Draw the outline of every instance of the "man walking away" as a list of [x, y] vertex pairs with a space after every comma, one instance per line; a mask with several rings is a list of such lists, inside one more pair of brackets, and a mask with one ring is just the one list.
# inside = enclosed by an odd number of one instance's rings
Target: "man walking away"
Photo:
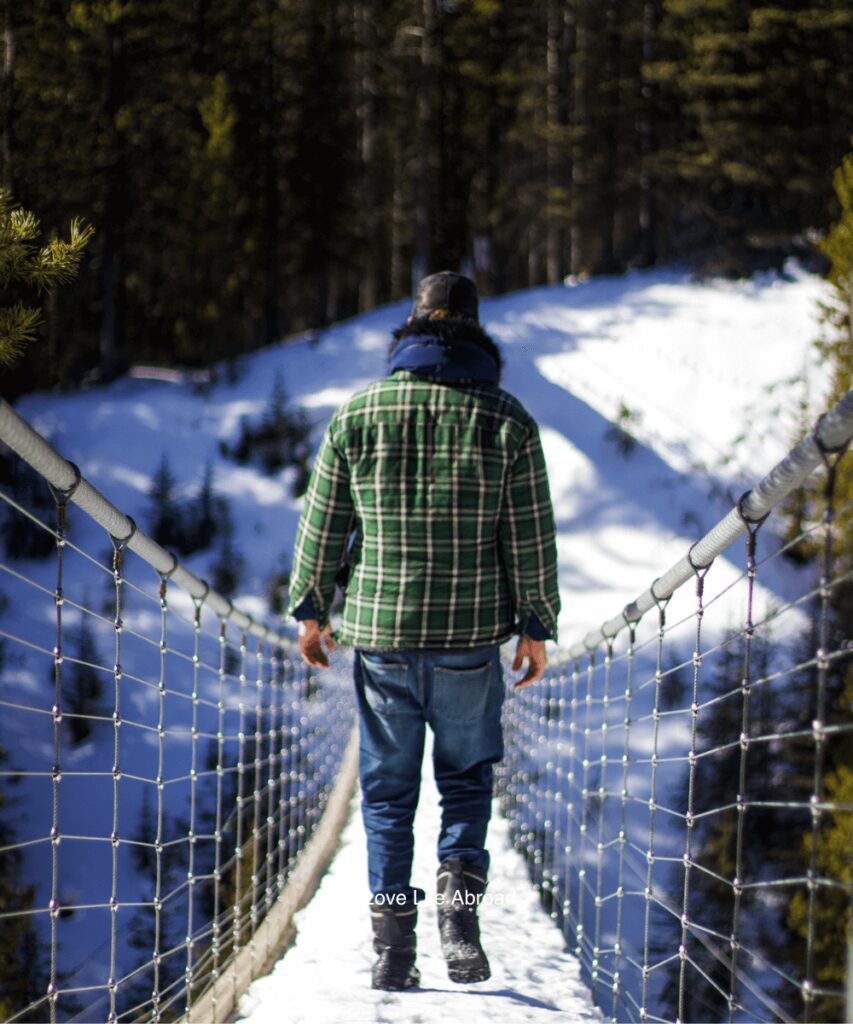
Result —
[[355, 394], [332, 416], [314, 466], [297, 534], [288, 611], [299, 620], [301, 655], [314, 668], [329, 664], [323, 643], [335, 650], [328, 618], [343, 559], [350, 565], [337, 641], [353, 645], [360, 734], [359, 772], [367, 843], [374, 949], [373, 988], [400, 989], [418, 985], [415, 927], [423, 890], [411, 885], [414, 817], [418, 800], [426, 724], [434, 733], [433, 763], [442, 809], [438, 849], [437, 900], [442, 949], [451, 981], [468, 982], [487, 980], [491, 971], [480, 941], [477, 908], [487, 886], [489, 856], [484, 844], [491, 811], [493, 765], [502, 758], [501, 706], [505, 695], [498, 647], [518, 633], [513, 670], [528, 666], [517, 688], [537, 681], [546, 667], [545, 639], [556, 639], [559, 608], [554, 517], [537, 425], [521, 403], [499, 386], [502, 362], [497, 346], [479, 324], [477, 290], [469, 278], [443, 271], [422, 281], [409, 319], [392, 337], [387, 376]]

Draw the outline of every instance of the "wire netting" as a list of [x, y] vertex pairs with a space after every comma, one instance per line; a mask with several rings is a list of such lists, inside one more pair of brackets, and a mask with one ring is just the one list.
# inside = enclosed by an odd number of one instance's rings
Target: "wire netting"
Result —
[[[845, 1017], [845, 985], [850, 926], [853, 829], [853, 680], [850, 633], [853, 586], [849, 552], [842, 551], [834, 523], [852, 512], [835, 501], [837, 454], [826, 458], [828, 469], [819, 518], [783, 546], [774, 540], [762, 558], [760, 538], [771, 527], [747, 520], [746, 548], [708, 566], [694, 565], [694, 590], [659, 602], [645, 620], [628, 622], [583, 657], [550, 666], [542, 685], [518, 691], [505, 705], [506, 757], [499, 770], [500, 801], [544, 906], [578, 957], [597, 1003], [612, 1021], [842, 1021]], [[819, 552], [815, 575], [803, 568], [792, 593], [776, 563], [806, 547]]]
[[[336, 658], [330, 671], [315, 674], [302, 662], [292, 644], [259, 639], [179, 589], [167, 573], [158, 573], [127, 548], [128, 539], [103, 534], [100, 554], [87, 515], [69, 504], [70, 492], [50, 491], [42, 481], [46, 500], [34, 506], [1, 491], [6, 557], [0, 564], [2, 602], [0, 724], [0, 946], [5, 964], [0, 991], [0, 1015], [9, 1021], [168, 1020], [191, 1014], [194, 1001], [247, 948], [264, 961], [271, 950], [255, 948], [257, 932], [283, 890], [326, 805], [351, 730], [354, 708], [346, 659]], [[20, 547], [9, 545], [13, 520]]]

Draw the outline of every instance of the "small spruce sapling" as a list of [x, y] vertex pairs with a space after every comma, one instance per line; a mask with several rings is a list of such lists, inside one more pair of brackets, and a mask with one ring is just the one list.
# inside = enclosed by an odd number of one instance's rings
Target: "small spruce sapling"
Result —
[[625, 458], [631, 457], [638, 443], [632, 431], [641, 421], [641, 415], [628, 407], [624, 401], [620, 401], [619, 409], [613, 422], [605, 432], [605, 439], [615, 444], [618, 452]]
[[151, 535], [162, 546], [183, 553], [185, 546], [184, 510], [176, 492], [176, 482], [169, 464], [168, 456], [164, 453], [149, 490], [150, 507], [149, 520]]
[[[0, 484], [5, 485], [9, 494], [37, 520], [50, 528], [56, 525], [56, 505], [46, 481], [34, 470], [16, 456], [7, 456], [0, 452]], [[0, 511], [0, 525], [6, 554], [9, 559], [44, 559], [56, 551], [56, 543], [54, 533], [5, 504]]]
[[258, 462], [266, 473], [271, 475], [291, 466], [297, 469], [292, 485], [293, 496], [301, 496], [306, 489], [309, 476], [308, 465], [311, 453], [310, 442], [311, 425], [302, 410], [289, 410], [286, 392], [280, 374], [277, 374], [268, 406], [258, 422], [253, 424], [247, 417], [241, 417], [239, 438], [233, 447], [221, 442], [219, 451], [241, 463]]
[[230, 509], [225, 505], [222, 513], [220, 533], [222, 540], [217, 556], [211, 567], [212, 576], [211, 581], [213, 588], [226, 597], [232, 597], [236, 592], [245, 571], [245, 560], [235, 545], [233, 521]]

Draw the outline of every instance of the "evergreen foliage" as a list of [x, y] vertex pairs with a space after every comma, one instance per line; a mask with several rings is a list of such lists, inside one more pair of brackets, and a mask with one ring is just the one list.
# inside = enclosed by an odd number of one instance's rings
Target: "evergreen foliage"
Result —
[[[181, 915], [174, 894], [186, 880], [187, 862], [184, 838], [189, 825], [164, 812], [161, 821], [162, 831], [159, 837], [162, 844], [159, 865], [160, 897], [165, 900], [158, 933], [154, 902], [157, 891], [158, 861], [154, 845], [158, 838], [158, 821], [150, 791], [146, 788], [131, 848], [134, 867], [144, 879], [143, 906], [135, 911], [127, 926], [127, 944], [135, 953], [134, 960], [136, 968], [148, 964], [119, 989], [120, 1013], [128, 1014], [133, 1011], [133, 1019], [150, 1019], [137, 1008], [150, 1004], [154, 979], [151, 961], [157, 940], [162, 954], [159, 969], [159, 989], [161, 993], [171, 991], [170, 987], [183, 976], [186, 963], [183, 939], [179, 922]], [[175, 1020], [180, 1015], [176, 1005], [162, 1011], [161, 1020]]]
[[[813, 943], [816, 984], [820, 990], [843, 991], [851, 920], [849, 893], [853, 842], [853, 736], [837, 726], [849, 725], [853, 707], [853, 659], [849, 647], [849, 628], [853, 618], [853, 462], [849, 454], [837, 460], [832, 488], [833, 532], [828, 553], [832, 563], [825, 610], [818, 596], [808, 607], [810, 627], [792, 642], [787, 655], [788, 666], [803, 666], [786, 674], [772, 692], [774, 731], [792, 734], [782, 744], [761, 744], [749, 753], [749, 800], [766, 799], [769, 808], [746, 813], [746, 822], [760, 825], [761, 842], [744, 843], [750, 877], [807, 878], [813, 850], [817, 877], [836, 880], [841, 886], [816, 885], [812, 909], [805, 885], [792, 886], [782, 903], [744, 904], [755, 935], [754, 944], [796, 978], [804, 975], [809, 937]], [[823, 404], [832, 407], [851, 388], [853, 363], [853, 157], [847, 155], [833, 178], [841, 216], [820, 246], [829, 260], [830, 300], [822, 310], [823, 335], [816, 349], [832, 366], [830, 391]], [[788, 500], [784, 510], [790, 555], [818, 580], [826, 553], [823, 530], [815, 530], [827, 508], [827, 473], [817, 475]], [[721, 876], [731, 878], [734, 831], [721, 820], [707, 819], [696, 829], [698, 860]], [[819, 689], [822, 693], [825, 734], [821, 752], [823, 800], [834, 807], [813, 818], [809, 812], [774, 806], [774, 792], [784, 791], [786, 802], [808, 805], [813, 791], [816, 748], [813, 733]], [[697, 903], [709, 912], [709, 925], [724, 935], [727, 892], [711, 875], [693, 873]], [[697, 792], [704, 803], [709, 790], [715, 796], [709, 805], [731, 803], [737, 768], [733, 760], [730, 765], [712, 764]], [[725, 1015], [725, 1003], [710, 985], [697, 980], [687, 993], [691, 1020]], [[727, 722], [725, 700], [702, 714], [701, 733], [710, 741], [739, 733], [736, 716]], [[843, 999], [817, 994], [809, 1010], [810, 1020], [844, 1021]], [[790, 986], [780, 985], [777, 996], [793, 1019], [803, 1017], [803, 998]], [[818, 654], [824, 614], [827, 628], [826, 651], [835, 652], [821, 677]], [[736, 671], [729, 655], [723, 658], [714, 685]], [[709, 976], [726, 989], [720, 966], [700, 960]], [[761, 863], [750, 864], [753, 848], [761, 851]], [[667, 989], [673, 1007], [674, 987]]]
[[[816, 836], [816, 858], [818, 874], [837, 879], [848, 887], [847, 892], [822, 886], [816, 889], [814, 915], [816, 983], [831, 990], [842, 990], [846, 974], [846, 950], [853, 925], [848, 889], [852, 882], [850, 852], [853, 847], [853, 738], [848, 731], [828, 736], [824, 756], [824, 798], [841, 809], [820, 814]], [[849, 452], [836, 464], [833, 502], [835, 511], [831, 549], [834, 582], [828, 594], [829, 649], [844, 652], [830, 663], [825, 678], [825, 724], [849, 723], [853, 712], [853, 655], [850, 648], [850, 626], [853, 616], [853, 461]], [[833, 179], [841, 214], [821, 246], [831, 263], [827, 275], [833, 292], [821, 315], [825, 334], [817, 346], [822, 357], [829, 360], [833, 369], [827, 406], [839, 401], [853, 385], [853, 152], [844, 158]], [[825, 507], [824, 480], [804, 488], [789, 512], [789, 533], [795, 535], [806, 522], [822, 515]], [[803, 890], [793, 893], [788, 908], [787, 926], [805, 943], [809, 929], [808, 896]], [[813, 1019], [842, 1021], [845, 1013], [842, 1000], [818, 996], [813, 1007]], [[816, 572], [824, 552], [819, 538], [798, 550], [801, 560], [813, 563]], [[818, 685], [817, 669], [813, 665], [805, 673], [803, 682], [812, 701]], [[802, 855], [810, 860], [813, 839], [811, 827], [800, 830]]]
[[[227, 510], [224, 500], [215, 495], [213, 487], [214, 472], [212, 462], [207, 462], [200, 489], [194, 504], [188, 529], [193, 538], [187, 538], [186, 547], [189, 551], [207, 548], [217, 536], [225, 532], [226, 528], [225, 521]], [[233, 531], [229, 518], [227, 528]]]
[[[853, 661], [848, 654], [832, 660], [824, 680], [825, 720], [828, 731], [822, 752], [824, 798], [840, 809], [822, 812], [814, 841], [809, 805], [813, 790], [816, 749], [812, 734], [818, 688], [817, 652], [822, 611], [818, 599], [810, 605], [810, 627], [788, 645], [770, 641], [758, 631], [753, 641], [748, 737], [781, 734], [780, 741], [751, 743], [747, 752], [746, 796], [740, 877], [752, 885], [742, 891], [738, 927], [750, 946], [794, 979], [804, 977], [808, 936], [811, 930], [815, 953], [815, 984], [840, 992], [846, 972], [846, 933], [850, 926], [849, 889], [821, 884], [816, 887], [813, 917], [810, 926], [808, 893], [802, 881], [787, 887], [785, 900], [770, 900], [754, 882], [806, 878], [810, 869], [812, 844], [816, 840], [817, 877], [849, 886], [851, 879], [849, 858], [853, 796], [853, 742], [849, 733], [831, 729], [849, 721], [853, 702]], [[731, 637], [715, 657], [713, 675], [701, 682], [703, 707], [698, 723], [699, 752], [720, 748], [699, 761], [694, 796], [694, 825], [689, 915], [692, 921], [716, 936], [731, 934], [734, 906], [732, 882], [736, 875], [737, 811], [741, 746], [731, 740], [741, 734], [744, 637]], [[705, 977], [690, 968], [685, 996], [684, 1020], [724, 1019], [728, 1011], [723, 992], [729, 992], [728, 948], [718, 957], [707, 947], [691, 939], [690, 955]], [[679, 945], [681, 928], [679, 919], [661, 913], [655, 922], [655, 944], [661, 953]], [[828, 651], [843, 650], [850, 611], [830, 603]], [[812, 1004], [811, 1019], [831, 1022], [845, 1019], [841, 999], [820, 995]], [[802, 1018], [803, 1002], [799, 990], [780, 982], [772, 993], [794, 1020]], [[678, 1016], [679, 965], [677, 960], [667, 973], [662, 998], [669, 1016]], [[684, 871], [676, 871], [669, 890], [680, 894]], [[686, 807], [687, 775], [680, 802]], [[741, 996], [749, 1007], [749, 993], [741, 987]]]
[[52, 236], [46, 243], [40, 243], [41, 227], [35, 215], [13, 202], [10, 192], [0, 187], [0, 286], [3, 296], [0, 312], [0, 367], [11, 365], [22, 355], [27, 345], [34, 340], [42, 320], [40, 310], [20, 300], [11, 301], [15, 292], [42, 293], [60, 284], [68, 283], [75, 277], [85, 249], [93, 234], [93, 229], [78, 219], [72, 221], [68, 241]]
[[73, 657], [64, 659], [62, 670], [62, 688], [64, 717], [73, 743], [78, 745], [90, 737], [93, 729], [92, 714], [105, 713], [101, 703], [103, 695], [103, 671], [94, 666], [101, 664], [96, 642], [88, 617], [84, 614], [76, 634], [69, 637]]
[[229, 515], [227, 501], [214, 492], [214, 475], [212, 463], [207, 463], [197, 495], [191, 500], [182, 499], [178, 494], [177, 483], [171, 469], [168, 456], [165, 452], [153, 478], [149, 493], [149, 528], [152, 537], [163, 546], [181, 556], [186, 556], [209, 548], [223, 532]]
[[757, 5], [738, 0], [720, 0], [712, 5], [699, 0], [663, 0], [663, 51], [649, 70], [671, 101], [679, 122], [668, 122], [657, 158], [665, 175], [664, 161], [671, 161], [673, 184], [687, 203], [685, 219], [675, 228], [709, 251], [711, 268], [738, 272], [773, 252], [790, 251], [792, 240], [808, 226], [823, 227], [828, 219], [827, 193], [814, 185], [826, 180], [845, 149], [850, 116], [843, 113], [850, 97], [851, 75], [849, 59], [853, 18], [849, 4], [795, 0]]
[[[0, 450], [0, 483], [11, 497], [40, 522], [50, 527], [56, 524], [56, 505], [49, 487], [44, 478], [23, 461], [2, 446]], [[56, 542], [53, 533], [4, 503], [0, 509], [0, 523], [6, 556], [13, 560], [33, 558], [42, 560], [56, 551]]]
[[853, 17], [848, 0], [780, 0], [757, 7], [738, 0], [533, 0], [529, 3], [348, 0], [226, 0], [192, 5], [176, 0], [32, 0], [9, 6], [0, 124], [0, 181], [41, 214], [47, 237], [63, 238], [72, 214], [83, 210], [98, 230], [73, 285], [50, 294], [44, 313], [47, 345], [30, 345], [4, 381], [9, 393], [115, 373], [134, 360], [198, 366], [235, 358], [255, 347], [410, 294], [413, 276], [450, 266], [474, 273], [483, 294], [679, 258], [738, 273], [801, 250], [812, 230], [824, 231], [833, 217], [830, 174], [847, 149], [853, 102]]
[[[7, 783], [0, 791], [0, 1015], [7, 1020], [19, 1014], [20, 1010], [43, 996], [49, 979], [49, 966], [47, 962], [47, 950], [39, 940], [33, 917], [27, 913], [33, 906], [35, 898], [35, 886], [24, 884], [22, 865], [23, 857], [20, 849], [15, 849], [16, 833], [13, 816], [14, 804], [10, 797], [10, 787]], [[17, 1017], [23, 1021], [34, 1021], [40, 1018], [40, 1011]], [[0, 762], [6, 769], [7, 753], [0, 746]]]
[[632, 431], [640, 422], [641, 418], [639, 414], [627, 406], [622, 400], [615, 418], [605, 432], [605, 439], [614, 444], [617, 450], [623, 458], [629, 458], [635, 450], [638, 443]]
[[277, 374], [268, 407], [257, 423], [252, 425], [246, 417], [241, 418], [239, 438], [233, 446], [221, 445], [222, 452], [242, 464], [250, 462], [259, 463], [266, 473], [273, 474], [289, 466], [295, 467], [296, 471], [292, 487], [294, 496], [299, 497], [305, 492], [310, 474], [309, 463], [311, 455], [310, 437], [311, 424], [302, 410], [293, 411], [288, 408], [288, 401], [281, 377]]
[[[851, 151], [836, 170], [833, 181], [840, 212], [838, 220], [834, 223], [820, 247], [830, 263], [827, 277], [832, 289], [830, 300], [822, 309], [822, 320], [826, 334], [818, 345], [818, 351], [822, 357], [830, 360], [833, 368], [830, 402], [838, 401], [853, 386], [853, 151]], [[841, 471], [848, 475], [841, 481], [842, 499], [850, 494], [850, 478], [853, 473], [849, 467]]]
[[178, 553], [183, 553], [185, 541], [185, 528], [183, 516], [183, 510], [176, 493], [176, 481], [171, 471], [168, 456], [164, 453], [153, 479], [149, 493], [150, 504], [149, 527], [152, 538], [163, 546]]
[[[692, 864], [688, 917], [711, 937], [710, 947], [689, 938], [689, 955], [702, 973], [688, 966], [688, 982], [684, 994], [684, 1020], [716, 1020], [728, 1017], [727, 994], [730, 986], [729, 949], [713, 938], [732, 934], [734, 907], [733, 881], [737, 873], [738, 796], [742, 748], [731, 741], [742, 734], [745, 635], [732, 633], [715, 656], [703, 665], [700, 683], [703, 706], [698, 721], [697, 747], [702, 759], [697, 763], [693, 810]], [[740, 878], [751, 885], [742, 890], [737, 928], [751, 949], [760, 950], [772, 964], [786, 964], [794, 977], [803, 975], [802, 948], [798, 937], [787, 925], [784, 901], [769, 901], [754, 882], [804, 877], [807, 861], [789, 839], [810, 820], [808, 812], [781, 806], [777, 797], [781, 789], [787, 801], [808, 805], [812, 750], [788, 740], [783, 743], [751, 742], [746, 752], [746, 809], [743, 820]], [[773, 673], [780, 669], [778, 641], [758, 631], [753, 639], [751, 653], [748, 739], [794, 729], [794, 723], [811, 714], [803, 680], [797, 675], [772, 683]], [[681, 926], [679, 916], [659, 915], [655, 925], [655, 944], [661, 952], [680, 946]], [[680, 965], [677, 959], [667, 971], [662, 997], [668, 1015], [677, 1018]], [[791, 665], [813, 647], [810, 635], [785, 655]], [[796, 1013], [792, 1005], [800, 997], [784, 984], [773, 995]], [[683, 868], [675, 869], [668, 891], [680, 895], [683, 884]], [[687, 807], [688, 782], [686, 772], [678, 806]], [[750, 1007], [750, 993], [739, 987], [740, 998]]]
[[235, 545], [233, 522], [230, 512], [226, 508], [222, 518], [220, 530], [221, 542], [215, 559], [211, 567], [211, 587], [226, 597], [233, 597], [238, 588], [246, 566], [245, 560]]

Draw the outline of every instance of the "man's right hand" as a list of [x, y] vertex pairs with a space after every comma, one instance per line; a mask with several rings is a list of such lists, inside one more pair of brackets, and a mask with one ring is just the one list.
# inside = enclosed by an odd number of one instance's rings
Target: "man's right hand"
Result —
[[337, 649], [331, 634], [331, 627], [328, 623], [320, 630], [318, 619], [306, 619], [299, 623], [298, 631], [300, 652], [305, 662], [313, 668], [324, 668], [329, 666], [328, 657], [321, 643], [321, 639], [325, 638], [330, 653]]
[[524, 677], [514, 684], [514, 689], [521, 689], [538, 680], [542, 675], [547, 665], [547, 657], [545, 649], [545, 642], [535, 640], [526, 634], [522, 634], [519, 639], [512, 668], [514, 672], [521, 670], [524, 659], [528, 659], [528, 666]]

